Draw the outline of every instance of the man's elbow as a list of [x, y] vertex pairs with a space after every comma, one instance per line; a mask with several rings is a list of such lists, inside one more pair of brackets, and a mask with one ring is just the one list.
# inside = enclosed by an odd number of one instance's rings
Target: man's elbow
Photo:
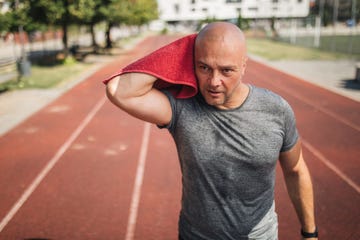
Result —
[[121, 107], [124, 100], [124, 99], [119, 92], [118, 88], [119, 88], [118, 84], [119, 78], [114, 78], [109, 81], [106, 86], [106, 95], [110, 101], [119, 107]]
[[118, 83], [118, 77], [117, 77], [110, 79], [106, 84], [106, 92], [107, 96], [114, 96], [117, 90], [118, 86], [117, 87]]

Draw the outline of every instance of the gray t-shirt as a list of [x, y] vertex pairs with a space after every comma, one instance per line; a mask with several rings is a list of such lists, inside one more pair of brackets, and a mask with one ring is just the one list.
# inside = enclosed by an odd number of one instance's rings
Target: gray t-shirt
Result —
[[244, 103], [239, 108], [228, 110], [220, 110], [207, 104], [200, 94], [192, 98], [186, 99], [175, 99], [170, 94], [166, 93], [171, 103], [173, 116], [168, 128], [176, 143], [182, 172], [182, 206], [179, 223], [179, 232], [184, 239], [240, 239], [248, 235], [254, 226], [262, 219], [272, 206], [274, 199], [275, 169], [279, 153], [291, 149], [297, 141], [298, 137], [293, 111], [289, 105], [284, 99], [268, 90], [250, 86], [250, 92]]

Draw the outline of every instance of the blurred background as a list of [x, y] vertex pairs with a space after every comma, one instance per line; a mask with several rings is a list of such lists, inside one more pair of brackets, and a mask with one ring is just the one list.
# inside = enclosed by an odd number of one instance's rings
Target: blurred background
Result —
[[[137, 163], [130, 157], [139, 138], [135, 129], [138, 123], [123, 116], [125, 123], [115, 130], [110, 127], [122, 113], [107, 107], [101, 108], [97, 117], [83, 130], [73, 132], [79, 121], [92, 110], [99, 98], [104, 96], [102, 80], [129, 61], [166, 42], [199, 30], [207, 23], [215, 21], [229, 21], [239, 26], [246, 35], [250, 58], [248, 70], [249, 82], [267, 84], [289, 99], [296, 107], [303, 139], [307, 140], [305, 153], [311, 162], [318, 205], [320, 232], [324, 239], [360, 239], [359, 226], [359, 155], [360, 49], [360, 0], [0, 0], [0, 163], [0, 214], [4, 216], [25, 189], [45, 163], [63, 142], [68, 145], [62, 164], [52, 171], [52, 175], [44, 179], [44, 188], [34, 195], [34, 199], [3, 232], [5, 217], [0, 224], [1, 239], [48, 239], [55, 234], [76, 236], [64, 239], [114, 239], [125, 231], [125, 218], [130, 200], [130, 178], [134, 172], [128, 169]], [[137, 233], [148, 235], [147, 239], [160, 239], [149, 235], [167, 231], [173, 237], [177, 221], [178, 195], [174, 194], [177, 165], [167, 159], [170, 152], [159, 152], [152, 147], [156, 156], [152, 158], [146, 173], [151, 180], [143, 192], [147, 199]], [[283, 234], [288, 233], [292, 236], [299, 233], [294, 213], [289, 206], [280, 201], [280, 239], [296, 239]], [[168, 146], [171, 142], [152, 132], [158, 139], [149, 142], [155, 146]], [[67, 136], [82, 132], [73, 144], [68, 144]], [[161, 216], [164, 222], [154, 221], [154, 216]], [[279, 196], [286, 196], [286, 192], [279, 188]], [[153, 225], [160, 226], [158, 231], [153, 231]], [[167, 201], [157, 200], [157, 195]]]
[[357, 62], [360, 57], [360, 27], [358, 23], [360, 4], [360, 0], [56, 0], [52, 1], [38, 0], [0, 0], [0, 92], [18, 88], [35, 87], [49, 87], [57, 84], [65, 76], [60, 76], [60, 80], [41, 80], [37, 77], [31, 79], [32, 74], [44, 76], [42, 70], [66, 64], [68, 68], [77, 65], [76, 71], [88, 56], [95, 54], [113, 54], [125, 45], [128, 40], [149, 33], [169, 34], [174, 33], [187, 33], [197, 31], [206, 23], [219, 20], [233, 22], [246, 32], [248, 39], [249, 53], [271, 60], [287, 59], [298, 60], [334, 60], [345, 59]]

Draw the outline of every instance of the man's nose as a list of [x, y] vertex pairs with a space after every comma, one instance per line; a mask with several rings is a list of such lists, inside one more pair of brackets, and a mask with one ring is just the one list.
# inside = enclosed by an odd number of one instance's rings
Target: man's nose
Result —
[[221, 83], [221, 73], [220, 75], [217, 71], [213, 71], [211, 75], [209, 77], [209, 85], [211, 85], [213, 87], [218, 87]]

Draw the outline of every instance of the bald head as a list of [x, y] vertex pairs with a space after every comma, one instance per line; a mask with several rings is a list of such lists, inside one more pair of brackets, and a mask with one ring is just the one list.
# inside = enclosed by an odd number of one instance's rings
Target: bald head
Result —
[[246, 55], [245, 38], [241, 30], [236, 26], [230, 23], [222, 22], [218, 22], [209, 24], [201, 30], [197, 36], [195, 43], [194, 59], [195, 71], [199, 86], [199, 90], [207, 103], [221, 109], [228, 109], [239, 106], [247, 95], [248, 87], [242, 83], [242, 78], [244, 74], [246, 66]]
[[219, 44], [227, 46], [231, 46], [234, 50], [237, 49], [243, 53], [247, 52], [246, 51], [246, 44], [245, 37], [242, 31], [235, 25], [231, 23], [225, 22], [214, 22], [207, 25], [199, 32], [195, 43], [197, 46], [208, 43], [215, 44]]

